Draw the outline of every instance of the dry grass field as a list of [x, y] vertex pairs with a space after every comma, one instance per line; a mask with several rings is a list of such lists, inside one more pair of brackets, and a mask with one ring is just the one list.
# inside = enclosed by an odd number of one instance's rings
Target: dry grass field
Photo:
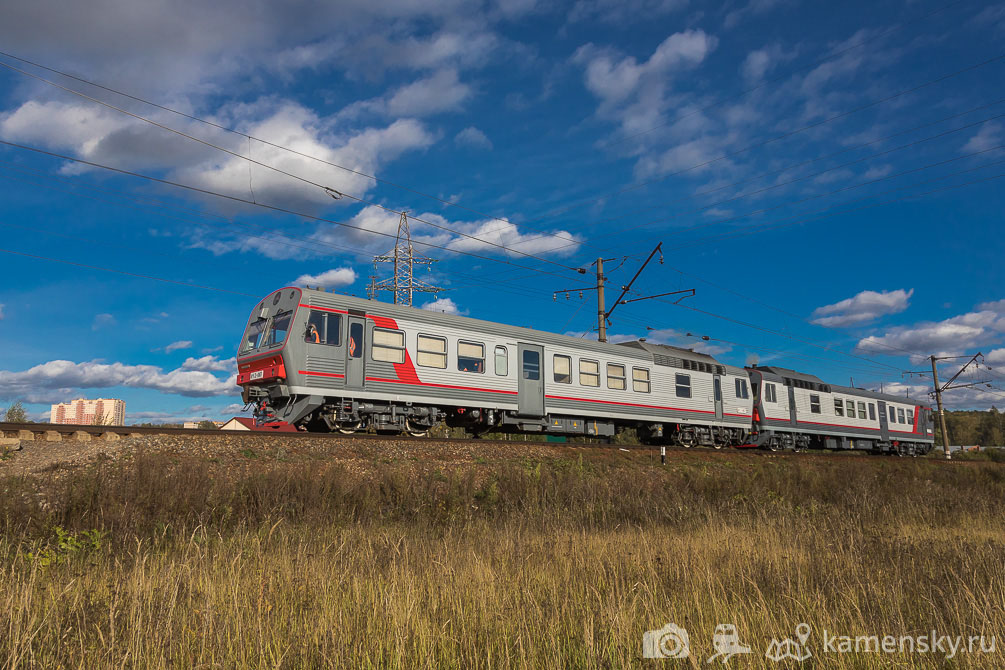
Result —
[[[752, 653], [733, 657], [727, 667], [883, 668], [1004, 667], [1005, 651], [901, 653], [827, 651], [822, 631], [851, 636], [981, 635], [1005, 638], [1005, 464], [832, 455], [671, 452], [664, 467], [648, 452], [532, 445], [516, 454], [510, 445], [298, 441], [222, 438], [139, 439], [90, 460], [30, 466], [33, 445], [0, 464], [0, 660], [2, 668], [543, 668], [712, 667], [713, 631], [718, 623], [732, 623]], [[690, 631], [690, 659], [643, 660], [642, 634], [670, 622]], [[771, 639], [793, 636], [799, 622], [811, 624], [807, 660], [774, 662], [764, 655]]]

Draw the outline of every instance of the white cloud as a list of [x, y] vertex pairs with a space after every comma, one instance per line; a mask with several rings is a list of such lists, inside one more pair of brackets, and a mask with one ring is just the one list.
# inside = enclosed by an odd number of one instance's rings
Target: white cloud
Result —
[[967, 154], [985, 151], [1002, 144], [1003, 143], [1002, 128], [1000, 124], [993, 122], [987, 122], [981, 126], [980, 130], [973, 136], [968, 141], [962, 149], [962, 153]]
[[882, 165], [872, 166], [863, 175], [866, 180], [870, 180], [882, 178], [891, 173], [893, 168], [890, 164], [884, 164]]
[[594, 20], [606, 23], [619, 24], [645, 17], [652, 19], [660, 15], [680, 10], [687, 6], [687, 0], [578, 0], [569, 12], [568, 18], [569, 22], [578, 22]]
[[1005, 348], [999, 348], [990, 351], [983, 356], [986, 363], [992, 366], [1000, 365], [1005, 367]]
[[[336, 202], [323, 189], [278, 172], [179, 137], [154, 126], [84, 103], [42, 102], [30, 100], [8, 114], [0, 115], [0, 137], [72, 153], [90, 161], [138, 171], [166, 171], [168, 179], [237, 197], [284, 207], [308, 207], [312, 210]], [[373, 127], [351, 132], [343, 129], [336, 117], [323, 118], [293, 101], [266, 100], [250, 104], [233, 104], [219, 110], [216, 121], [310, 156], [371, 175], [405, 152], [428, 147], [434, 140], [421, 123], [412, 119], [398, 120], [385, 127]], [[161, 112], [151, 113], [154, 120], [209, 141], [253, 160], [339, 191], [363, 196], [376, 185], [372, 180], [272, 146], [248, 140]], [[89, 168], [72, 165], [64, 166], [64, 173], [77, 173]], [[232, 204], [211, 197], [208, 201], [218, 207], [229, 208]]]
[[436, 312], [440, 312], [453, 315], [466, 315], [468, 310], [462, 310], [456, 305], [452, 299], [448, 298], [441, 298], [422, 305], [421, 309]]
[[95, 316], [92, 323], [92, 330], [96, 331], [104, 327], [114, 326], [116, 323], [116, 319], [112, 314], [106, 313], [100, 313]]
[[850, 298], [828, 305], [817, 308], [813, 313], [812, 323], [827, 327], [844, 327], [871, 321], [885, 315], [898, 313], [907, 309], [913, 290], [898, 289], [891, 291], [863, 291]]
[[169, 354], [175, 351], [190, 348], [194, 345], [192, 341], [183, 340], [174, 342], [164, 347], [164, 352]]
[[236, 393], [236, 375], [223, 379], [205, 371], [177, 369], [165, 372], [162, 368], [150, 365], [130, 365], [116, 362], [109, 364], [94, 361], [78, 363], [66, 360], [54, 360], [20, 372], [1, 370], [0, 375], [0, 396], [8, 398], [17, 397], [44, 389], [64, 389], [67, 394], [76, 389], [93, 389], [115, 387], [144, 388], [193, 397], [201, 397], [231, 395]]
[[587, 88], [607, 105], [612, 105], [623, 101], [644, 87], [677, 72], [681, 67], [697, 65], [716, 47], [718, 39], [700, 30], [688, 30], [670, 35], [656, 49], [647, 61], [640, 63], [633, 57], [618, 58], [610, 53], [599, 52], [594, 45], [588, 44], [578, 49], [573, 61], [586, 63], [585, 80]]
[[220, 359], [211, 355], [207, 355], [197, 358], [191, 357], [187, 358], [181, 366], [182, 370], [191, 370], [211, 372], [229, 372], [236, 369], [236, 359], [232, 357], [227, 359]]
[[985, 303], [977, 307], [979, 311], [971, 312], [937, 322], [922, 322], [909, 327], [894, 328], [882, 336], [871, 336], [861, 339], [855, 348], [861, 352], [894, 355], [902, 355], [907, 352], [913, 352], [911, 358], [914, 363], [924, 361], [929, 354], [959, 354], [987, 340], [1000, 337], [1005, 331], [1005, 300], [992, 303]]
[[458, 145], [467, 146], [472, 148], [490, 150], [494, 147], [492, 143], [483, 131], [473, 126], [469, 126], [458, 133], [455, 137], [455, 141]]
[[315, 275], [306, 274], [302, 275], [293, 281], [291, 285], [300, 286], [319, 286], [327, 288], [336, 288], [350, 285], [355, 282], [358, 276], [354, 269], [347, 267], [341, 267], [343, 268], [331, 269]]
[[464, 101], [473, 94], [470, 87], [460, 82], [457, 70], [452, 68], [446, 68], [435, 73], [431, 76], [401, 87], [387, 100], [386, 109], [388, 114], [398, 117], [404, 116], [419, 117], [459, 109]]
[[739, 70], [748, 84], [755, 84], [760, 82], [768, 72], [772, 71], [779, 63], [791, 57], [785, 53], [779, 44], [775, 43], [749, 52]]

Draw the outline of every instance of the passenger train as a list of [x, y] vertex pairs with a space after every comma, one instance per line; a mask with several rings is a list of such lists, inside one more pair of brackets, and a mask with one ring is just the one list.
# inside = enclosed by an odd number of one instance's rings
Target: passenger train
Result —
[[644, 443], [685, 446], [751, 446], [772, 449], [853, 449], [910, 455], [927, 454], [934, 440], [931, 409], [906, 398], [827, 384], [813, 376], [778, 367], [735, 368], [705, 354], [643, 340], [611, 344], [315, 290], [287, 287], [270, 294], [251, 312], [238, 353], [238, 385], [259, 422], [288, 422], [301, 430], [351, 433], [370, 430], [421, 436], [440, 421], [479, 434], [487, 431], [613, 437], [620, 429], [633, 428]]

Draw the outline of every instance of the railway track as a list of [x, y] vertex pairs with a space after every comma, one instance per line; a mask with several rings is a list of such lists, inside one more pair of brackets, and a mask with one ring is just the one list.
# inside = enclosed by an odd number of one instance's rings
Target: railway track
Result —
[[[313, 439], [331, 440], [336, 439], [380, 441], [403, 441], [419, 443], [433, 441], [440, 443], [476, 445], [480, 444], [511, 445], [516, 448], [530, 444], [628, 452], [650, 452], [658, 458], [659, 447], [646, 445], [620, 445], [600, 443], [560, 442], [531, 442], [518, 439], [508, 440], [493, 440], [470, 438], [442, 438], [416, 437], [405, 434], [396, 435], [295, 432], [223, 431], [216, 429], [196, 429], [148, 426], [104, 426], [37, 423], [0, 423], [0, 448], [22, 440], [55, 442], [64, 441], [111, 441], [140, 436], [173, 436], [177, 437], [228, 436], [256, 439], [265, 438], [278, 438], [294, 440]], [[793, 457], [807, 455], [814, 457], [847, 458], [850, 453], [813, 451], [805, 452], [773, 452], [749, 448], [736, 449], [732, 448], [715, 449], [711, 447], [667, 447], [667, 454], [692, 452], [746, 454], [763, 457]], [[868, 456], [866, 452], [855, 452], [855, 455]]]

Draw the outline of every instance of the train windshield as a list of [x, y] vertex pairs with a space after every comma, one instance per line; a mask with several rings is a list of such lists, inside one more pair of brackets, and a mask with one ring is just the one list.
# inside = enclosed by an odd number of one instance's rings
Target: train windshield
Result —
[[249, 324], [244, 337], [241, 349], [241, 353], [256, 349], [260, 346], [267, 321], [265, 318], [260, 318], [250, 323]]
[[279, 312], [273, 317], [266, 344], [269, 347], [281, 344], [286, 340], [290, 326], [293, 311]]

